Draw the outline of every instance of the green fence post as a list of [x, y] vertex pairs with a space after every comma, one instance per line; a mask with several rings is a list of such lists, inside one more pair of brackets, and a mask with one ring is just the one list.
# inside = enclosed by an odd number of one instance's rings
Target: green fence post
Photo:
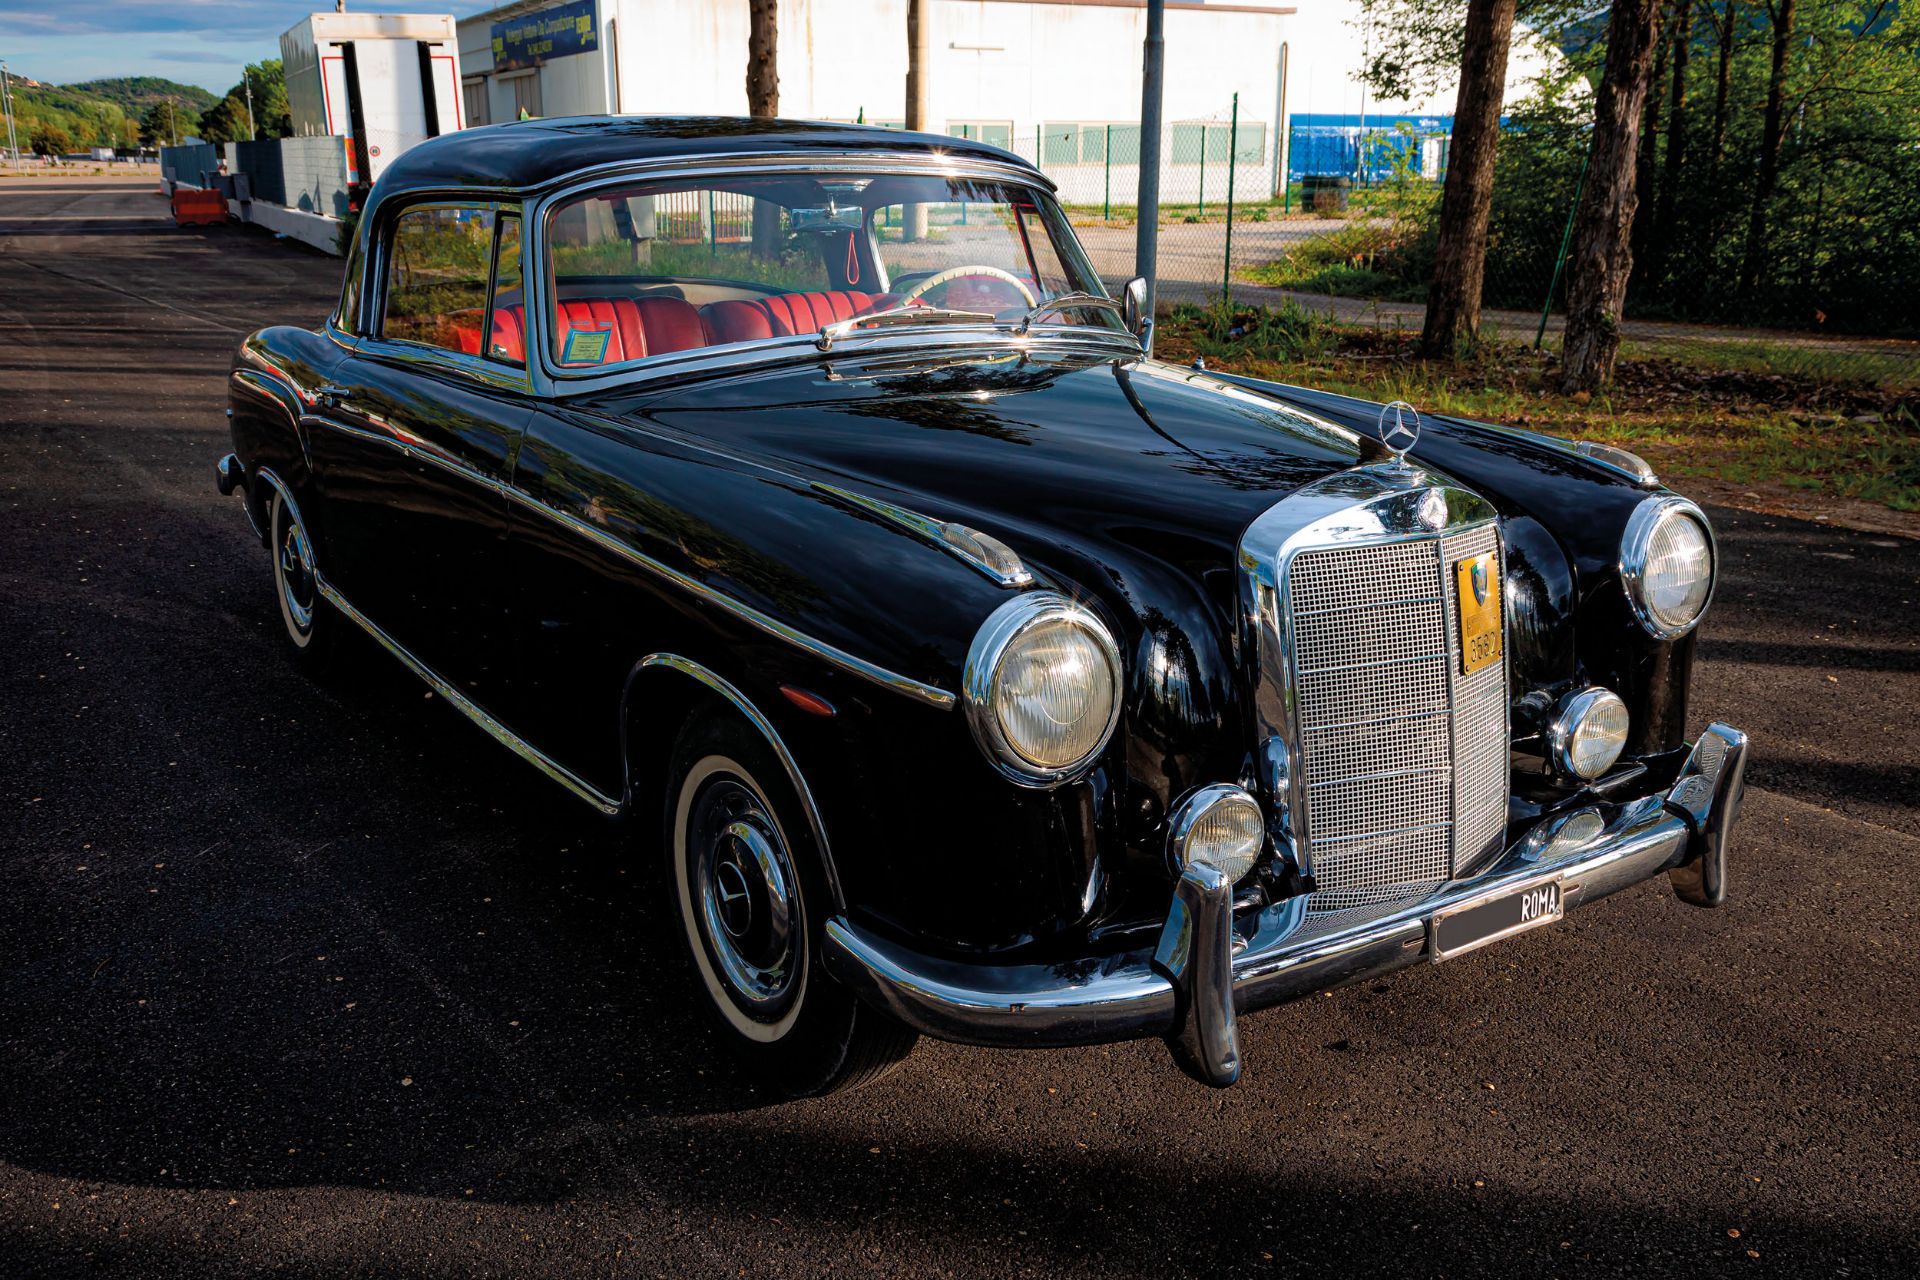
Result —
[[1237, 124], [1238, 92], [1233, 95], [1230, 118], [1229, 141], [1229, 163], [1223, 268], [1223, 308], [1230, 309], [1231, 304], [1230, 280], [1231, 266], [1231, 249], [1235, 195], [1234, 186], [1236, 172]]
[[715, 195], [710, 187], [707, 192], [707, 205], [709, 252], [711, 257], [717, 250], [717, 233]]
[[1109, 122], [1105, 127], [1105, 148], [1103, 153], [1105, 174], [1105, 193], [1103, 199], [1103, 220], [1111, 221], [1112, 126]]
[[1559, 284], [1570, 245], [1575, 220], [1584, 189], [1592, 152], [1590, 148], [1583, 163], [1575, 198], [1570, 208], [1557, 258], [1541, 313], [1534, 346], [1536, 350], [1541, 348], [1552, 301]]

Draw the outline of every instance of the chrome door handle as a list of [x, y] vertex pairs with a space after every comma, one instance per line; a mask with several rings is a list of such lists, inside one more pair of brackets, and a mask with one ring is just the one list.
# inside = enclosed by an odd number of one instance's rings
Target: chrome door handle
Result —
[[334, 403], [351, 398], [353, 393], [351, 388], [328, 384], [323, 384], [316, 388], [316, 397], [321, 401]]

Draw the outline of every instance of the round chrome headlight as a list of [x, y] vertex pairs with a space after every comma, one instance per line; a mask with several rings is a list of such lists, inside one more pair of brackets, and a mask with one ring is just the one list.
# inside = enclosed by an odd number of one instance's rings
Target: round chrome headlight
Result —
[[1630, 725], [1629, 713], [1623, 701], [1611, 691], [1595, 686], [1574, 693], [1562, 701], [1548, 730], [1548, 738], [1554, 767], [1562, 776], [1590, 780], [1600, 777], [1618, 760], [1625, 746]]
[[1065, 781], [1091, 761], [1106, 744], [1116, 724], [1120, 706], [1120, 657], [1110, 633], [1088, 609], [1052, 592], [1028, 592], [1009, 601], [990, 615], [970, 648], [963, 683], [970, 724], [987, 757], [1004, 774], [1021, 785], [1045, 787]]
[[1651, 634], [1663, 639], [1679, 637], [1695, 626], [1710, 601], [1715, 575], [1715, 552], [1709, 523], [1698, 507], [1684, 498], [1669, 495], [1649, 499], [1638, 507], [1629, 521], [1622, 545], [1620, 565], [1623, 584], [1638, 620]]
[[1169, 827], [1169, 855], [1177, 871], [1197, 862], [1217, 868], [1230, 881], [1237, 882], [1253, 868], [1265, 844], [1265, 819], [1257, 801], [1241, 787], [1227, 784], [1214, 784], [1198, 789], [1179, 806]]

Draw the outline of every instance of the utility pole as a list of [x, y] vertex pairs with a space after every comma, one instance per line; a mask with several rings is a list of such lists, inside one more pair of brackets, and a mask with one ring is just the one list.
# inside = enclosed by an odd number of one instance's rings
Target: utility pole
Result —
[[171, 140], [171, 145], [175, 147], [179, 146], [179, 137], [177, 129], [177, 117], [174, 107], [174, 100], [169, 97], [165, 100], [168, 108], [169, 128]]
[[18, 163], [18, 151], [14, 117], [11, 101], [10, 78], [4, 61], [0, 61], [0, 108], [4, 108], [7, 131], [8, 153], [10, 161]]
[[1154, 316], [1157, 291], [1157, 245], [1162, 119], [1162, 88], [1164, 57], [1164, 0], [1147, 0], [1147, 29], [1143, 52], [1143, 92], [1139, 149], [1139, 181], [1136, 238], [1136, 275], [1146, 278], [1145, 314]]
[[[908, 0], [907, 13], [908, 65], [906, 80], [905, 128], [912, 132], [924, 131], [927, 125], [926, 110], [928, 97], [927, 74], [929, 61], [931, 17], [926, 0]], [[910, 204], [903, 210], [902, 239], [908, 241], [922, 240], [927, 236], [927, 214], [925, 204]]]
[[249, 141], [257, 140], [257, 128], [255, 121], [251, 91], [251, 78], [249, 70], [243, 68], [243, 83], [248, 114], [249, 130]]

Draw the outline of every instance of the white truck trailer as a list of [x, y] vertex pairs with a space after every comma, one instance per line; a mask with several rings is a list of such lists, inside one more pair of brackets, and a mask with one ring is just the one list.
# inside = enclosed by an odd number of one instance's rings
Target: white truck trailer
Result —
[[392, 158], [421, 141], [462, 127], [461, 82], [455, 21], [450, 15], [347, 12], [312, 13], [279, 37], [294, 136], [346, 136], [354, 186], [370, 185]]

